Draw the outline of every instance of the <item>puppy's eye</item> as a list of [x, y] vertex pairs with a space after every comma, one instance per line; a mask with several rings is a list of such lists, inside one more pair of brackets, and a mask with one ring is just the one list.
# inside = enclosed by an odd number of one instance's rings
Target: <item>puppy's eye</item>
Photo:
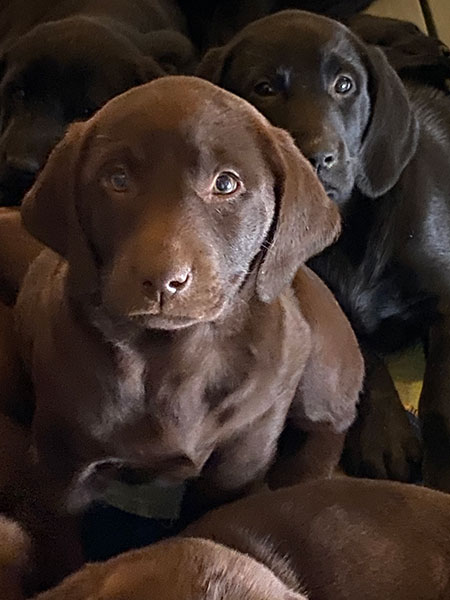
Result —
[[125, 169], [117, 169], [108, 176], [106, 181], [108, 185], [112, 190], [116, 192], [121, 193], [128, 191], [130, 187], [130, 181], [128, 173]]
[[352, 79], [350, 77], [341, 75], [343, 76], [338, 76], [334, 83], [333, 89], [336, 93], [341, 94], [345, 94], [352, 90], [354, 86]]
[[240, 188], [241, 184], [240, 180], [237, 176], [230, 172], [221, 172], [216, 178], [214, 182], [213, 189], [213, 193], [219, 195], [229, 195], [234, 193]]
[[266, 80], [259, 82], [254, 86], [254, 90], [257, 95], [265, 97], [272, 96], [273, 96], [277, 94], [278, 93], [274, 86], [269, 82], [269, 81]]

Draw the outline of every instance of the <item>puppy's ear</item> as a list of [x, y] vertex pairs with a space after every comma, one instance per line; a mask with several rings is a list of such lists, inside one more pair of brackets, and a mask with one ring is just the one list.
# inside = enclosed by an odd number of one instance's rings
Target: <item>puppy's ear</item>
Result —
[[227, 46], [211, 48], [204, 56], [198, 66], [195, 74], [199, 77], [207, 80], [218, 85], [221, 83], [224, 70], [228, 55], [228, 48]]
[[369, 79], [369, 88], [371, 99], [371, 119], [363, 140], [356, 182], [359, 189], [366, 195], [373, 198], [386, 193], [397, 181], [416, 150], [418, 135], [418, 125], [414, 114], [411, 108], [406, 89], [398, 76], [389, 64], [381, 51], [376, 48], [367, 48]]
[[98, 277], [88, 242], [80, 224], [77, 208], [78, 196], [78, 175], [82, 162], [82, 150], [86, 137], [87, 123], [72, 124], [67, 133], [51, 153], [43, 169], [32, 187], [25, 196], [21, 209], [22, 220], [27, 230], [40, 241], [68, 260], [72, 281], [81, 293], [87, 293]]
[[327, 196], [310, 164], [300, 152], [289, 134], [283, 130], [272, 127], [273, 135], [273, 147], [269, 149], [275, 177], [276, 208], [274, 222], [272, 226], [270, 245], [259, 268], [256, 287], [259, 298], [265, 302], [272, 302], [286, 285], [290, 284], [298, 268], [310, 258], [320, 252], [334, 241], [340, 230], [340, 220], [338, 208]]
[[152, 57], [164, 71], [164, 74], [190, 74], [194, 72], [196, 64], [196, 53], [193, 45], [187, 37], [177, 31], [169, 30], [158, 30], [145, 35], [141, 39], [139, 45], [142, 51], [147, 55]]

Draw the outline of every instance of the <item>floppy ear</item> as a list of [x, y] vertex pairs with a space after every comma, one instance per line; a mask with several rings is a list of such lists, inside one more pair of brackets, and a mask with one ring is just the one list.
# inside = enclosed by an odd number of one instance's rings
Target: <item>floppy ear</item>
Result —
[[272, 127], [274, 145], [270, 150], [275, 176], [276, 212], [272, 229], [270, 245], [259, 268], [256, 286], [258, 297], [265, 302], [272, 302], [286, 285], [290, 284], [300, 266], [313, 256], [320, 252], [334, 241], [340, 231], [340, 218], [337, 206], [329, 199], [310, 164], [300, 152], [289, 134], [283, 130]]
[[416, 118], [412, 110], [405, 87], [381, 51], [376, 48], [366, 47], [366, 53], [368, 60], [369, 82], [369, 89], [371, 97], [371, 118], [363, 140], [356, 182], [358, 187], [366, 196], [374, 198], [384, 194], [397, 182], [403, 170], [412, 157], [416, 149], [418, 137], [418, 126]]
[[97, 272], [89, 245], [79, 221], [77, 210], [78, 194], [77, 178], [82, 162], [82, 150], [86, 137], [85, 133], [88, 127], [86, 123], [72, 124], [67, 133], [51, 153], [36, 181], [24, 198], [21, 209], [22, 220], [27, 230], [40, 241], [68, 260], [71, 285], [79, 293], [89, 293], [97, 280]]
[[170, 30], [158, 30], [147, 34], [140, 38], [139, 46], [144, 53], [150, 56], [158, 63], [165, 73], [172, 74], [189, 74], [194, 72], [196, 61], [196, 53], [193, 45], [186, 36], [176, 31]]
[[198, 66], [195, 74], [199, 77], [219, 85], [221, 82], [226, 60], [228, 55], [228, 46], [223, 46], [210, 49], [204, 56]]

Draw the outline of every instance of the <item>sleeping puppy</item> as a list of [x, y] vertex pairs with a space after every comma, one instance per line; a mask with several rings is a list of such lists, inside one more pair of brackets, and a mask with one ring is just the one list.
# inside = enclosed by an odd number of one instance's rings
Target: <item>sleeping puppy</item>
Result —
[[360, 407], [360, 418], [349, 440], [347, 468], [354, 474], [410, 480], [415, 478], [421, 452], [381, 356], [407, 347], [418, 341], [426, 343], [427, 361], [420, 410], [425, 444], [424, 475], [426, 483], [450, 491], [450, 382], [447, 376], [450, 366], [450, 210], [450, 177], [447, 159], [450, 153], [450, 102], [443, 94], [424, 86], [406, 88], [378, 49], [366, 45], [344, 26], [332, 20], [301, 11], [285, 11], [249, 25], [226, 46], [209, 51], [199, 69], [199, 74], [251, 101], [274, 124], [287, 129], [313, 165], [328, 194], [343, 214], [344, 230], [337, 243], [310, 263], [332, 289], [355, 329], [366, 356], [366, 389]]
[[264, 479], [274, 459], [279, 437], [286, 425], [305, 441], [298, 452], [284, 454], [267, 475], [272, 485], [288, 484], [305, 477], [329, 476], [339, 460], [345, 431], [353, 420], [363, 374], [362, 361], [353, 332], [327, 287], [302, 263], [332, 241], [340, 228], [338, 212], [288, 134], [271, 126], [251, 105], [203, 80], [190, 77], [166, 77], [114, 98], [88, 122], [75, 124], [55, 149], [21, 207], [25, 228], [53, 250], [43, 251], [28, 270], [16, 304], [16, 318], [23, 356], [33, 380], [36, 402], [33, 429], [37, 457], [36, 480], [49, 506], [77, 513], [101, 494], [107, 482], [131, 470], [163, 486], [193, 481], [186, 497], [188, 518], [201, 509], [248, 492]]
[[121, 555], [105, 563], [88, 565], [53, 590], [39, 596], [36, 600], [144, 600], [155, 598], [162, 600], [215, 600], [219, 598], [229, 600], [381, 600], [431, 600], [448, 598], [450, 593], [450, 498], [446, 494], [425, 488], [391, 482], [343, 478], [310, 482], [245, 498], [210, 512], [183, 532], [184, 538], [176, 538]]
[[88, 118], [109, 99], [133, 87], [170, 72], [184, 72], [192, 67], [194, 55], [190, 41], [181, 33], [182, 19], [172, 0], [140, 0], [131, 3], [123, 0], [105, 2], [101, 0], [40, 2], [30, 8], [29, 3], [23, 6], [20, 1], [9, 8], [18, 12], [6, 40], [2, 45], [0, 60], [0, 100], [1, 122], [0, 145], [0, 205], [17, 205], [43, 165], [50, 151], [62, 136], [69, 123]]
[[233, 600], [308, 600], [303, 594], [285, 583], [283, 579], [259, 562], [246, 555], [209, 540], [190, 538], [164, 541], [142, 550], [127, 553], [104, 563], [90, 564], [64, 581], [57, 587], [37, 596], [35, 600], [144, 600], [156, 598], [160, 600], [216, 600], [220, 599]]

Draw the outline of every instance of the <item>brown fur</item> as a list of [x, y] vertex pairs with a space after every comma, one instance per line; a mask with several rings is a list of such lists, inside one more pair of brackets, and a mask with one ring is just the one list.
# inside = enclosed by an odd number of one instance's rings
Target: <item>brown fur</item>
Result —
[[21, 600], [24, 598], [22, 588], [22, 576], [27, 564], [29, 548], [29, 541], [28, 537], [18, 524], [0, 515], [0, 597], [4, 600]]
[[[102, 493], [107, 481], [128, 469], [143, 472], [157, 483], [192, 481], [185, 503], [189, 517], [204, 507], [247, 493], [264, 478], [274, 460], [278, 438], [287, 421], [296, 433], [307, 433], [305, 452], [287, 457], [291, 470], [283, 469], [283, 482], [294, 482], [307, 476], [330, 475], [339, 460], [343, 437], [353, 419], [362, 377], [362, 361], [351, 327], [323, 283], [301, 264], [333, 240], [339, 229], [338, 212], [288, 134], [273, 127], [248, 103], [198, 78], [168, 77], [134, 89], [110, 102], [89, 121], [73, 126], [51, 155], [40, 177], [23, 202], [22, 213], [26, 229], [53, 249], [43, 252], [28, 271], [16, 306], [23, 355], [32, 375], [37, 400], [33, 428], [36, 445], [38, 481], [46, 494], [45, 503], [77, 512]], [[214, 191], [215, 177], [224, 172], [236, 172], [241, 184], [228, 196]]]
[[23, 226], [19, 210], [11, 208], [0, 208], [0, 301], [10, 305], [14, 303], [19, 289], [26, 272], [31, 263], [37, 256], [43, 248], [43, 245], [39, 242], [26, 231]]
[[153, 597], [162, 600], [215, 600], [222, 598], [229, 600], [306, 600], [303, 595], [290, 588], [267, 568], [249, 557], [208, 540], [196, 539], [172, 539], [157, 544], [147, 549], [131, 552], [102, 564], [93, 564], [86, 566], [83, 570], [68, 578], [58, 587], [38, 596], [36, 600], [82, 600], [101, 598], [105, 600], [146, 600]]
[[177, 538], [122, 555], [103, 564], [89, 565], [54, 589], [40, 596], [38, 600], [141, 600], [156, 598], [160, 600], [215, 600], [220, 597], [229, 600], [298, 600], [306, 598], [310, 600], [381, 600], [426, 600], [447, 599], [450, 593], [450, 500], [448, 495], [430, 489], [392, 482], [338, 478], [327, 480], [318, 480], [246, 498], [212, 511], [184, 532], [185, 540]]
[[436, 600], [450, 597], [450, 497], [446, 494], [421, 487], [393, 482], [352, 479], [344, 477], [311, 482], [244, 499], [211, 512], [186, 530], [185, 535], [209, 538], [246, 554], [278, 572], [277, 559], [284, 557], [291, 570], [301, 578], [306, 594], [310, 600], [361, 600], [378, 600], [382, 598], [400, 600]]

